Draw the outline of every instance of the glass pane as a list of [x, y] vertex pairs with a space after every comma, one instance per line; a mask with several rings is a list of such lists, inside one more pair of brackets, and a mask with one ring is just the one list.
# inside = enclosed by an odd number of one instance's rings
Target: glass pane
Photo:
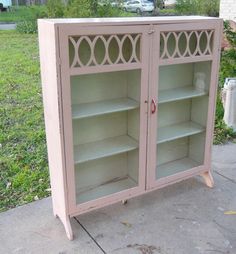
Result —
[[77, 203], [79, 204], [138, 186], [139, 172], [139, 146], [140, 90], [141, 73], [139, 69], [131, 71], [122, 71], [94, 74], [75, 76], [71, 78], [71, 95], [72, 107], [73, 131], [75, 174], [76, 195]]
[[211, 67], [211, 62], [200, 62], [196, 63], [180, 64], [159, 67], [158, 108], [157, 136], [156, 163], [156, 180], [168, 176], [202, 165], [204, 162], [204, 155], [207, 118], [209, 95], [209, 91]]

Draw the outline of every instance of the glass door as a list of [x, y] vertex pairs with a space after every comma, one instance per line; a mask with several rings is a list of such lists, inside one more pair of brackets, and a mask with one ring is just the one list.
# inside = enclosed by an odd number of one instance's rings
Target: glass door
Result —
[[85, 211], [93, 207], [98, 207], [105, 203], [110, 203], [125, 199], [145, 190], [146, 135], [147, 129], [147, 106], [148, 58], [143, 49], [148, 48], [146, 28], [130, 27], [108, 27], [91, 28], [65, 27], [60, 31], [63, 37], [61, 48], [62, 54], [62, 90], [65, 138], [67, 171], [67, 176], [70, 183], [69, 190], [70, 208], [72, 212]]
[[151, 103], [151, 107], [149, 128], [150, 132], [149, 143], [150, 144], [148, 169], [148, 186], [150, 188], [190, 176], [195, 172], [206, 171], [209, 162], [207, 157], [211, 140], [212, 125], [213, 125], [212, 117], [214, 105], [214, 95], [216, 83], [216, 79], [212, 77], [213, 70], [217, 63], [215, 57], [216, 51], [215, 42], [217, 34], [215, 24], [211, 22], [206, 23], [201, 24], [165, 25], [156, 27], [156, 34], [154, 35], [153, 46], [156, 54], [152, 64], [152, 77], [150, 91], [150, 95], [155, 95], [150, 99]]

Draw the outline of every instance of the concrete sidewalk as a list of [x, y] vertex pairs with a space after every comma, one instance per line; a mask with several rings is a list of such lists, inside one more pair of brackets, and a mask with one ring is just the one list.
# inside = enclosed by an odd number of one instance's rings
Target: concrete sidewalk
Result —
[[213, 163], [215, 186], [212, 190], [205, 186], [199, 176], [131, 200], [125, 206], [120, 203], [80, 216], [73, 220], [74, 241], [68, 241], [62, 225], [59, 220], [53, 217], [50, 198], [35, 202], [0, 214], [0, 254], [20, 253], [25, 254], [31, 253], [62, 254], [78, 253], [83, 254], [98, 254], [102, 253], [129, 254], [236, 254], [236, 215], [225, 215], [224, 212], [230, 210], [236, 210], [236, 144], [229, 144], [224, 146], [214, 146], [213, 153]]

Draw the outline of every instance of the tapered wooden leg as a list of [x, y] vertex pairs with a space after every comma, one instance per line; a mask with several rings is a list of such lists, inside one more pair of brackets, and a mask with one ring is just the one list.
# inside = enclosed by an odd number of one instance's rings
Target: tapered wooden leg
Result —
[[208, 187], [213, 188], [214, 184], [214, 181], [212, 175], [210, 171], [206, 172], [200, 175], [203, 177], [203, 178], [205, 182]]
[[54, 217], [56, 215], [61, 221], [63, 223], [66, 233], [67, 236], [69, 240], [73, 240], [73, 233], [71, 225], [70, 218], [69, 216], [62, 216], [55, 214], [54, 213]]
[[65, 228], [66, 234], [69, 240], [73, 240], [73, 234], [71, 226], [71, 224], [69, 216], [68, 216], [63, 223]]

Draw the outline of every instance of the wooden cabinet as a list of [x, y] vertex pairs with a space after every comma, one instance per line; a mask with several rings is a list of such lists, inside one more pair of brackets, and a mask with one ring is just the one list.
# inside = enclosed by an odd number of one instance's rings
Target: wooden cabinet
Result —
[[46, 132], [54, 214], [60, 218], [64, 225], [69, 239], [73, 239], [69, 218], [103, 206], [127, 199], [195, 175], [202, 175], [208, 186], [214, 186], [210, 171], [211, 149], [214, 120], [214, 110], [220, 47], [220, 36], [223, 22], [216, 18], [195, 17], [149, 18], [71, 19], [39, 20], [39, 38]]

